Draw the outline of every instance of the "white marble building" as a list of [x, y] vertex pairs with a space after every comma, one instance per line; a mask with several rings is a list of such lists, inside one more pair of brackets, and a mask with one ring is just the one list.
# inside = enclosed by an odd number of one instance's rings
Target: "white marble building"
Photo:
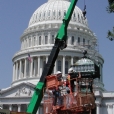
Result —
[[[62, 20], [70, 4], [70, 0], [48, 0], [47, 2], [42, 5], [35, 11], [30, 19], [28, 26], [23, 33], [20, 39], [21, 43], [21, 49], [14, 55], [12, 60], [13, 62], [13, 76], [11, 86], [8, 88], [2, 89], [0, 92], [0, 106], [5, 109], [8, 109], [14, 111], [26, 111], [27, 105], [28, 105], [32, 95], [33, 94], [35, 85], [38, 83], [40, 77], [43, 70], [44, 66], [48, 59], [48, 57], [52, 48], [54, 44], [54, 39], [59, 28], [62, 22]], [[97, 39], [93, 32], [92, 32], [88, 26], [88, 24], [87, 19], [84, 19], [83, 15], [81, 10], [76, 6], [74, 11], [70, 22], [68, 28], [68, 33], [67, 48], [61, 51], [60, 52], [55, 64], [53, 71], [54, 74], [58, 70], [62, 72], [64, 77], [66, 75], [71, 64], [75, 63], [83, 54], [82, 55], [82, 50], [86, 49], [87, 51], [88, 49], [88, 55], [92, 56], [93, 59], [97, 59], [100, 65], [101, 78], [94, 81], [97, 109], [97, 114], [114, 114], [114, 92], [109, 92], [104, 89], [103, 78], [102, 70], [104, 61], [102, 57], [95, 49], [96, 49]], [[41, 103], [41, 105], [37, 113], [42, 114], [43, 109]], [[29, 53], [31, 57], [31, 61], [32, 62], [28, 61], [28, 53]], [[97, 55], [97, 58], [94, 57], [94, 55]]]

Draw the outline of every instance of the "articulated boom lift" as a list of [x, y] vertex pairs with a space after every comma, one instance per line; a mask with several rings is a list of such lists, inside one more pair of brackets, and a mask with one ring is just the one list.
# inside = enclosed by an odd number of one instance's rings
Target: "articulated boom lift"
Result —
[[[83, 65], [78, 63], [78, 65], [75, 65], [71, 67], [76, 71], [74, 74], [76, 76], [73, 80], [77, 83], [76, 87], [77, 93], [68, 94], [63, 96], [63, 106], [62, 106], [58, 108], [55, 105], [55, 109], [50, 109], [50, 107], [52, 108], [53, 97], [51, 100], [51, 104], [49, 106], [50, 101], [47, 99], [48, 100], [44, 100], [44, 114], [84, 114], [95, 114], [95, 111], [93, 111], [95, 108], [95, 98], [92, 89], [92, 85], [93, 79], [97, 77], [96, 75], [99, 75], [98, 72], [94, 71], [96, 68], [99, 69], [93, 64], [89, 64], [88, 66], [85, 62]], [[55, 75], [51, 75], [54, 65], [59, 53], [59, 51], [67, 47], [66, 40], [67, 42], [67, 28], [71, 18], [73, 12], [76, 4], [78, 0], [72, 0], [68, 10], [61, 26], [57, 34], [55, 39], [55, 43], [49, 56], [47, 64], [45, 66], [40, 79], [37, 85], [36, 85], [34, 93], [28, 106], [26, 114], [36, 114], [37, 111], [42, 100], [44, 91], [47, 90], [52, 90], [54, 86], [59, 86], [64, 87], [64, 83], [67, 81], [58, 81]], [[81, 67], [86, 68], [84, 67], [91, 68], [92, 68], [92, 70], [88, 72], [87, 70], [86, 73], [84, 69], [84, 71], [80, 71]], [[67, 107], [68, 103], [67, 104], [68, 99], [72, 99], [70, 101], [70, 105], [68, 106]], [[91, 61], [85, 58], [87, 57], [83, 57], [84, 61]], [[77, 77], [77, 76], [80, 72], [82, 76], [83, 77]], [[84, 92], [80, 92], [84, 89], [86, 89], [86, 93]], [[21, 113], [17, 112], [17, 114], [24, 114], [26, 113]], [[54, 83], [49, 83], [52, 81]], [[9, 114], [13, 114], [15, 113], [11, 113]], [[82, 61], [83, 63], [83, 60]], [[84, 84], [86, 85], [83, 85]], [[64, 91], [63, 92], [64, 94]], [[78, 95], [75, 95], [76, 94]]]
[[51, 75], [52, 71], [54, 67], [55, 62], [58, 56], [60, 49], [62, 49], [66, 48], [67, 44], [66, 46], [67, 36], [67, 28], [73, 12], [76, 4], [77, 2], [77, 0], [72, 0], [72, 1], [66, 14], [65, 19], [64, 17], [63, 22], [57, 34], [55, 39], [55, 43], [48, 59], [48, 61], [44, 68], [43, 72], [41, 76], [40, 80], [37, 85], [36, 85], [34, 94], [31, 100], [29, 106], [28, 104], [27, 112], [29, 113], [36, 114], [37, 111], [43, 97], [43, 90], [45, 86], [46, 82], [46, 76]]

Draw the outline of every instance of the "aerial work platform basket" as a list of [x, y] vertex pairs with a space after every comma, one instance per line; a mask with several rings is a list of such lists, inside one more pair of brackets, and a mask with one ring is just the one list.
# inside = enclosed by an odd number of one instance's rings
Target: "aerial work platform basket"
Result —
[[46, 88], [50, 89], [51, 90], [55, 87], [60, 86], [64, 83], [62, 81], [58, 81], [59, 76], [58, 78], [57, 75], [53, 74], [54, 75], [50, 75], [46, 77]]
[[[46, 91], [45, 96], [43, 101], [44, 103], [43, 102], [44, 108], [44, 114], [95, 114], [95, 111], [92, 110], [95, 110], [96, 104], [95, 106], [95, 101], [94, 92], [93, 94], [90, 90], [89, 92], [88, 85], [85, 92], [81, 91], [82, 82], [84, 82], [89, 83], [89, 81], [87, 82], [87, 80], [81, 79], [75, 79], [76, 82], [77, 80], [79, 84], [76, 91], [72, 93], [67, 93], [65, 87], [64, 83], [67, 82], [62, 80], [58, 81], [58, 79], [56, 75], [50, 75], [46, 77]], [[52, 91], [55, 87], [59, 87], [57, 86], [61, 87], [61, 97], [58, 98], [62, 100], [62, 104], [60, 106], [58, 102], [57, 100], [56, 106], [53, 106], [53, 102], [55, 97], [54, 96], [52, 92]]]

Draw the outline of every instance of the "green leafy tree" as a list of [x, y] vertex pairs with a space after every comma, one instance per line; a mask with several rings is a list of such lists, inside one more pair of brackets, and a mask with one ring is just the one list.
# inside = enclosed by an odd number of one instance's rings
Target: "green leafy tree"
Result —
[[[109, 4], [107, 8], [108, 13], [114, 13], [114, 0], [108, 0]], [[111, 41], [114, 40], [114, 26], [111, 32], [109, 29], [108, 32], [107, 39], [108, 37]]]

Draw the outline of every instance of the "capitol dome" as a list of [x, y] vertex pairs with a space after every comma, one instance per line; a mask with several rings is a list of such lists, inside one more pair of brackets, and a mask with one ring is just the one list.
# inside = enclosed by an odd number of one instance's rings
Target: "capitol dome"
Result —
[[[43, 24], [48, 22], [49, 23], [61, 23], [61, 22], [65, 15], [67, 11], [70, 4], [70, 1], [68, 0], [48, 0], [48, 2], [40, 6], [33, 14], [30, 20], [28, 28], [29, 27], [36, 26], [40, 24]], [[83, 15], [81, 9], [79, 9], [76, 5], [71, 19], [71, 23], [77, 25], [83, 26], [86, 27], [88, 26], [87, 21]]]
[[[70, 0], [48, 0], [48, 1], [39, 7], [32, 15], [29, 22], [28, 26], [25, 30], [20, 38], [21, 43], [21, 47], [19, 51], [15, 54], [12, 60], [13, 62], [13, 75], [12, 86], [17, 85], [24, 82], [29, 82], [33, 84], [37, 84], [39, 80], [42, 73], [44, 67], [47, 61], [51, 51], [54, 44], [56, 35], [62, 23], [62, 21], [68, 9], [70, 4]], [[97, 39], [93, 32], [89, 29], [87, 21], [87, 17], [86, 20], [83, 16], [81, 9], [79, 9], [76, 5], [75, 8], [71, 18], [71, 20], [68, 26], [67, 31], [67, 48], [64, 48], [66, 49], [60, 51], [58, 56], [52, 73], [57, 73], [55, 72], [60, 71], [62, 72], [62, 76], [64, 77], [66, 76], [71, 65], [72, 65], [83, 56], [82, 51], [84, 50], [88, 50], [88, 54], [92, 56], [96, 49]], [[101, 66], [100, 67], [102, 73], [102, 65], [104, 61], [102, 57], [98, 52], [97, 54], [97, 58]], [[101, 83], [102, 81], [102, 75], [101, 77]], [[28, 59], [29, 56], [31, 60]], [[102, 83], [101, 86], [103, 86]]]

